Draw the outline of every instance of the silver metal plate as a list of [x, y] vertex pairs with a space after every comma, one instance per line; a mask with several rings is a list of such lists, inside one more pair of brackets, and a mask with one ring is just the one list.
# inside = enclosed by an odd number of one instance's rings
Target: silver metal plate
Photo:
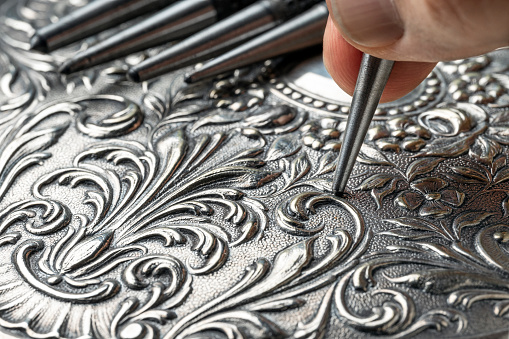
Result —
[[[328, 194], [349, 102], [325, 74], [320, 57], [303, 60], [277, 59], [214, 82], [185, 86], [181, 71], [138, 86], [125, 81], [126, 64], [135, 64], [147, 56], [139, 55], [77, 75], [62, 78], [53, 71], [61, 61], [94, 40], [48, 55], [28, 52], [28, 40], [34, 29], [57, 19], [84, 2], [79, 0], [7, 0], [0, 6], [0, 326], [5, 336], [39, 338], [318, 338], [407, 337], [504, 337], [509, 326], [509, 226], [509, 166], [507, 161], [509, 138], [509, 50], [501, 50], [481, 57], [440, 64], [422, 85], [406, 97], [381, 107], [359, 157], [347, 198], [338, 198]], [[283, 72], [290, 62], [297, 66]]]

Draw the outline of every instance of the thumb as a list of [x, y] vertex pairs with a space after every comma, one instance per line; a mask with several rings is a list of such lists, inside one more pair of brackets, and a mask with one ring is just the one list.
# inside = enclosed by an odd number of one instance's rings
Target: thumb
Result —
[[480, 1], [475, 0], [329, 0], [329, 6], [335, 26], [350, 44], [362, 51], [378, 57], [392, 60], [407, 61], [433, 62], [463, 58], [485, 53], [500, 47], [509, 45], [509, 1], [503, 0]]

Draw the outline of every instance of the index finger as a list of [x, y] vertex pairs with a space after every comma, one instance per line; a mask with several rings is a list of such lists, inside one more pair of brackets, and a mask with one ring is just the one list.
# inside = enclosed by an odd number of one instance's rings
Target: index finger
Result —
[[[348, 43], [337, 29], [329, 17], [327, 26], [324, 37], [324, 62], [328, 71], [337, 84], [347, 93], [353, 95], [363, 53]], [[382, 95], [381, 102], [386, 102], [395, 100], [407, 94], [415, 88], [426, 78], [436, 65], [436, 63], [398, 61], [395, 64], [388, 82]]]

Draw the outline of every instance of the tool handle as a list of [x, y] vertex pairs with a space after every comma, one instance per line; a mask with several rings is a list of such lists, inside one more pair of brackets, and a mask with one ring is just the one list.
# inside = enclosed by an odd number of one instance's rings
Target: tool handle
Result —
[[285, 21], [294, 17], [304, 12], [309, 9], [316, 4], [322, 3], [326, 3], [322, 0], [270, 0], [273, 15], [275, 16], [277, 20]]

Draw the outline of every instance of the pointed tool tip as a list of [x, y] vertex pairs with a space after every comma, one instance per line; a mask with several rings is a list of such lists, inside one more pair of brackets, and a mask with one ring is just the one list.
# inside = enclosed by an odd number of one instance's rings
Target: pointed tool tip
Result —
[[200, 70], [194, 71], [186, 74], [184, 78], [184, 81], [189, 84], [195, 83], [205, 79], [208, 78], [207, 75], [202, 72], [201, 69]]
[[38, 51], [44, 53], [48, 53], [48, 47], [46, 42], [45, 39], [44, 39], [36, 33], [37, 34], [34, 34], [30, 40], [30, 50], [33, 50]]
[[68, 75], [72, 73], [72, 69], [73, 59], [65, 61], [59, 68], [58, 71], [61, 74]]
[[140, 76], [137, 70], [133, 68], [132, 68], [128, 70], [127, 75], [127, 79], [133, 82], [134, 82], [138, 83], [142, 81]]
[[193, 79], [193, 77], [194, 73], [189, 73], [185, 75], [184, 80], [186, 83], [190, 84], [194, 82]]

